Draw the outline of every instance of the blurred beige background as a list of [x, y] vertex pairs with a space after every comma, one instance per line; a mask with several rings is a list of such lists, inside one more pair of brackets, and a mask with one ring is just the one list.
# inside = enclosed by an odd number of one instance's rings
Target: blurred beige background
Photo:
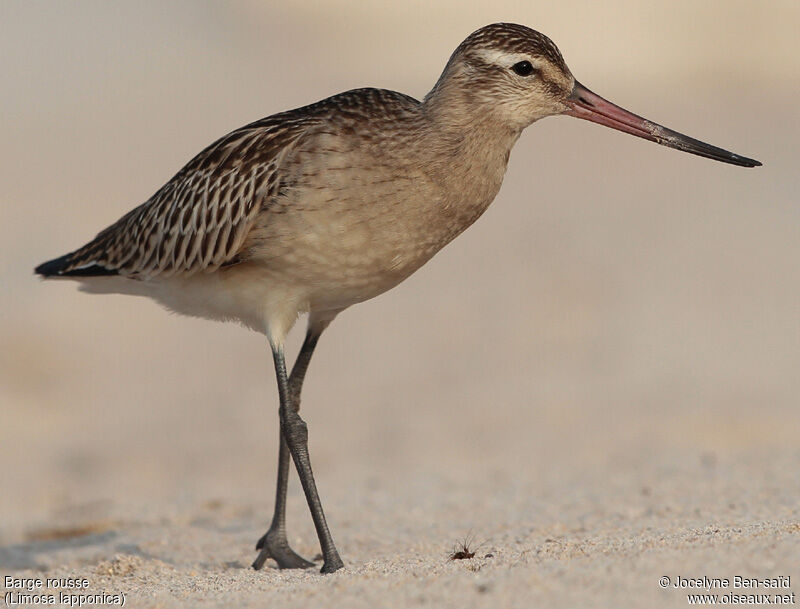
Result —
[[[238, 582], [242, 607], [253, 591], [250, 549], [270, 516], [277, 448], [277, 393], [265, 339], [235, 327], [171, 316], [148, 301], [119, 296], [86, 296], [68, 282], [41, 283], [31, 273], [36, 264], [77, 247], [151, 194], [206, 144], [243, 123], [350, 88], [377, 85], [424, 97], [457, 44], [480, 25], [502, 20], [524, 23], [552, 37], [578, 80], [608, 99], [674, 129], [764, 162], [764, 168], [745, 170], [686, 155], [571, 118], [550, 118], [531, 127], [516, 145], [501, 194], [483, 218], [411, 279], [382, 297], [344, 312], [322, 340], [303, 396], [315, 470], [334, 535], [349, 566], [336, 597], [378, 605], [388, 577], [400, 598], [441, 605], [475, 591], [471, 580], [484, 577], [495, 604], [591, 597], [590, 605], [684, 606], [685, 598], [658, 590], [655, 576], [681, 566], [684, 576], [721, 575], [797, 574], [800, 397], [800, 154], [800, 3], [796, 2], [447, 2], [273, 2], [3, 2], [0, 6], [0, 399], [1, 411], [0, 571], [89, 569], [116, 552], [171, 566], [174, 582], [196, 570]], [[478, 574], [442, 560], [450, 545], [471, 530], [499, 557]], [[313, 529], [293, 478], [289, 520], [291, 539], [306, 555], [316, 553]], [[258, 579], [276, 599], [310, 575], [270, 572]], [[75, 542], [52, 527], [85, 527], [98, 534]], [[165, 605], [181, 602], [173, 588], [149, 580]], [[724, 531], [690, 544], [684, 537], [710, 527]], [[437, 564], [410, 577], [419, 555]]]

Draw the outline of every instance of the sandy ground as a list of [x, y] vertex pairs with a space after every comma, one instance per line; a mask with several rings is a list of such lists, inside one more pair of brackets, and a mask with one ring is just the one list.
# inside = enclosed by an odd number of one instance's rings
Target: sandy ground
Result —
[[[597, 3], [550, 7], [459, 10], [444, 2], [423, 25], [404, 12], [328, 4], [271, 8], [244, 2], [231, 9], [199, 4], [76, 5], [6, 4], [0, 40], [0, 65], [7, 81], [0, 148], [0, 398], [1, 410], [0, 577], [86, 577], [91, 591], [124, 595], [132, 607], [531, 607], [686, 607], [688, 590], [670, 587], [679, 578], [791, 577], [788, 588], [721, 589], [732, 594], [800, 593], [800, 345], [799, 64], [797, 3], [770, 3], [770, 12], [749, 3]], [[473, 28], [500, 18], [527, 23], [553, 36], [579, 80], [602, 95], [671, 127], [765, 162], [759, 170], [742, 170], [671, 151], [569, 118], [548, 119], [526, 131], [515, 150], [497, 202], [477, 224], [398, 289], [341, 315], [323, 338], [310, 372], [303, 403], [318, 486], [346, 568], [333, 575], [248, 569], [271, 514], [277, 451], [277, 394], [264, 338], [233, 327], [171, 316], [143, 299], [86, 296], [68, 284], [40, 283], [30, 275], [33, 265], [76, 246], [146, 197], [202, 146], [241, 123], [351, 87], [372, 83], [424, 96], [454, 46]], [[320, 550], [295, 476], [289, 496], [289, 535], [296, 550], [310, 558]], [[451, 562], [452, 547], [469, 535], [476, 557]]]

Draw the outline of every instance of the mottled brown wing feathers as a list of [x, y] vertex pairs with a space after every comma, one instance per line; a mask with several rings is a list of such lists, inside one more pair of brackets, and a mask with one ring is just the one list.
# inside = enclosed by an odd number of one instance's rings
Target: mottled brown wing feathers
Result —
[[115, 274], [143, 278], [209, 271], [237, 261], [237, 256], [258, 212], [281, 190], [281, 162], [306, 131], [317, 122], [312, 114], [295, 111], [270, 117], [237, 130], [217, 141], [199, 154], [147, 201], [98, 234], [96, 238], [79, 250], [41, 266], [36, 272], [47, 275], [102, 275]]

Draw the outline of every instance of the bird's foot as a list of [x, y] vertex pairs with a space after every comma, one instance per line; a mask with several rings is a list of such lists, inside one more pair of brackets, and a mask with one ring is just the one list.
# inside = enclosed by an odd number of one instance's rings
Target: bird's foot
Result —
[[260, 551], [252, 566], [255, 570], [260, 570], [268, 558], [275, 560], [280, 569], [305, 569], [315, 566], [313, 563], [301, 557], [290, 548], [285, 535], [279, 535], [271, 531], [267, 531], [259, 540], [256, 545], [256, 549]]
[[329, 559], [326, 559], [320, 572], [323, 574], [327, 574], [332, 573], [342, 568], [344, 565], [341, 559], [338, 554], [336, 554]]

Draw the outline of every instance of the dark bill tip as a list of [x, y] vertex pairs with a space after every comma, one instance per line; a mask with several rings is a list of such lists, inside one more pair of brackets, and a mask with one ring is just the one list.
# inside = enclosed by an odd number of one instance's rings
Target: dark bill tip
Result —
[[565, 114], [607, 126], [657, 143], [665, 146], [719, 161], [744, 167], [754, 167], [763, 165], [759, 161], [739, 155], [692, 138], [652, 122], [628, 111], [600, 97], [576, 81], [572, 93], [568, 99], [570, 109]]

